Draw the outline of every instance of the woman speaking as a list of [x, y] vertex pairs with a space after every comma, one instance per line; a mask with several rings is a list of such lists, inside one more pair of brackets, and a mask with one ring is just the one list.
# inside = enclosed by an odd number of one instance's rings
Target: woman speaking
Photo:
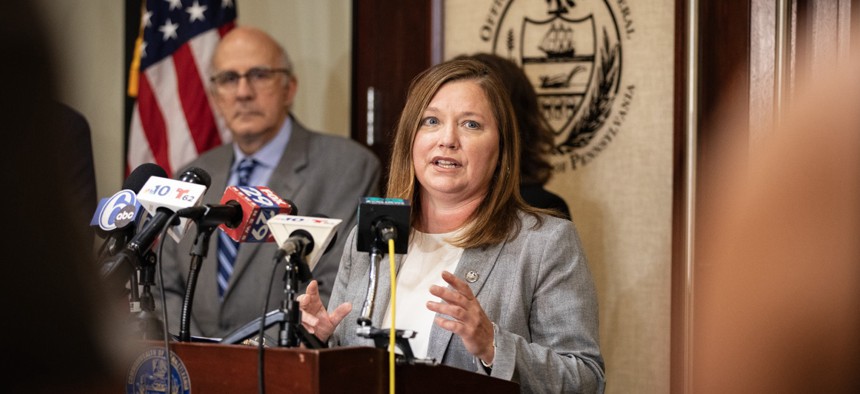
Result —
[[[426, 70], [414, 79], [396, 131], [386, 197], [410, 200], [412, 210], [408, 254], [396, 258], [396, 328], [414, 330], [419, 334], [409, 342], [416, 357], [437, 359], [443, 364], [518, 382], [523, 392], [602, 392], [605, 386], [604, 365], [599, 349], [597, 297], [580, 240], [572, 222], [552, 216], [551, 212], [528, 206], [519, 195], [519, 141], [514, 112], [501, 80], [487, 66], [474, 60], [451, 60]], [[372, 345], [372, 341], [355, 334], [361, 305], [366, 294], [370, 256], [356, 251], [356, 229], [348, 238], [327, 312], [318, 296], [316, 283], [312, 282], [300, 300], [303, 327], [334, 346]], [[376, 306], [384, 328], [390, 326], [387, 299]], [[387, 279], [381, 278], [380, 289], [387, 287]]]

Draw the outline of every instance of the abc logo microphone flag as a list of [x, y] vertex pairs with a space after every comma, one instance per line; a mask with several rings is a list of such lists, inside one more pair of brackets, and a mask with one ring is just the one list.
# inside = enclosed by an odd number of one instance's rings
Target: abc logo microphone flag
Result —
[[90, 224], [93, 227], [97, 226], [102, 230], [109, 232], [118, 229], [126, 227], [133, 222], [140, 206], [134, 191], [127, 189], [123, 189], [108, 198], [101, 199]]
[[278, 196], [268, 187], [260, 186], [253, 187], [247, 186], [230, 186], [225, 191], [219, 204], [225, 204], [230, 201], [238, 202], [242, 210], [243, 217], [241, 223], [233, 229], [224, 224], [219, 225], [220, 229], [232, 239], [238, 242], [273, 242], [274, 240], [266, 222], [272, 217], [279, 214], [291, 214], [293, 210], [291, 204]]
[[[193, 207], [199, 205], [202, 197], [205, 193], [208, 186], [166, 178], [152, 176], [142, 188], [137, 197], [140, 203], [150, 214], [155, 215], [158, 208], [166, 208], [173, 212], [183, 208]], [[176, 242], [180, 241], [189, 222], [187, 218], [181, 218], [179, 225], [171, 227], [168, 232]]]

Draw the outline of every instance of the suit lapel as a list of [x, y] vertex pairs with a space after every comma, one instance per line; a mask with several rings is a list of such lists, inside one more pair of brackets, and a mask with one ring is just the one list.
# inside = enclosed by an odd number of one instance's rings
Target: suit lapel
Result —
[[[505, 243], [503, 243], [485, 248], [465, 249], [454, 273], [459, 278], [467, 283], [475, 296], [478, 296], [486, 280], [493, 268]], [[453, 336], [452, 332], [442, 329], [433, 323], [430, 334], [427, 357], [438, 361], [442, 360]], [[466, 278], [474, 279], [474, 281], [467, 280]], [[446, 318], [448, 317], [444, 315], [437, 315]]]
[[[309, 160], [309, 152], [310, 132], [299, 123], [292, 118], [292, 125], [291, 134], [286, 148], [269, 182], [269, 187], [277, 194], [283, 198], [290, 199], [294, 199], [299, 190], [301, 190], [303, 183], [307, 181], [307, 176], [301, 173], [308, 166]], [[305, 215], [310, 212], [299, 212], [300, 215]]]

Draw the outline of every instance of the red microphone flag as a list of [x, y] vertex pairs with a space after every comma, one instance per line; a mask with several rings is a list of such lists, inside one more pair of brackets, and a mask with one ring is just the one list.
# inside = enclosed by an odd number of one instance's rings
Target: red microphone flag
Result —
[[243, 215], [241, 223], [234, 228], [230, 228], [223, 224], [218, 227], [233, 240], [239, 242], [273, 242], [274, 239], [267, 225], [268, 220], [272, 217], [279, 214], [294, 214], [292, 204], [276, 195], [271, 189], [263, 186], [252, 187], [240, 186], [229, 186], [225, 192], [219, 204], [225, 204], [231, 200], [238, 202], [241, 207]]

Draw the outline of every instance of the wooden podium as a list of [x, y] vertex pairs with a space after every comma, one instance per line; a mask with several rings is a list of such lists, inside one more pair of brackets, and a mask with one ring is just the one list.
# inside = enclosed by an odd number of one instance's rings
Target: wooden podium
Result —
[[[367, 347], [348, 347], [317, 350], [267, 347], [265, 351], [265, 380], [267, 393], [305, 393], [312, 394], [353, 392], [358, 393], [388, 393], [388, 353], [382, 349]], [[258, 348], [252, 346], [199, 343], [171, 343], [171, 349], [184, 365], [192, 393], [253, 393], [258, 391]], [[519, 387], [516, 383], [442, 365], [402, 365], [395, 368], [396, 393], [484, 392], [503, 393], [519, 393]], [[155, 350], [164, 348], [154, 341], [150, 347]]]

